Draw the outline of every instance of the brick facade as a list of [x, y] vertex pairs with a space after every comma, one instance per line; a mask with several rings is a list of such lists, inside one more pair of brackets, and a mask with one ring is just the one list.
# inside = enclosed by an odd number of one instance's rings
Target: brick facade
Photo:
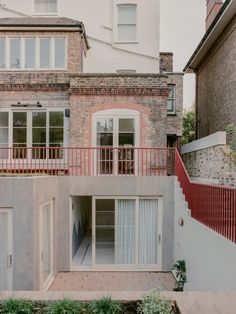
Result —
[[[174, 134], [180, 137], [182, 130], [182, 75], [174, 74], [171, 78], [165, 75], [141, 74], [124, 75], [112, 74], [100, 74], [92, 75], [88, 74], [30, 73], [8, 72], [4, 75], [5, 79], [0, 80], [0, 91], [1, 95], [0, 104], [0, 108], [10, 109], [12, 105], [18, 102], [35, 104], [39, 101], [43, 108], [70, 108], [70, 146], [92, 146], [92, 115], [96, 112], [108, 109], [130, 109], [138, 112], [140, 119], [139, 123], [140, 129], [140, 147], [165, 147], [167, 144], [167, 134]], [[176, 115], [171, 116], [167, 116], [167, 107], [168, 85], [169, 81], [177, 83]]]
[[161, 52], [160, 55], [160, 73], [171, 72], [173, 72], [173, 53], [171, 52]]
[[197, 136], [198, 139], [218, 131], [224, 131], [228, 123], [236, 124], [236, 111], [235, 100], [236, 96], [235, 81], [236, 65], [235, 61], [236, 45], [236, 14], [221, 34], [204, 59], [198, 67], [197, 74]]
[[[61, 32], [53, 31], [24, 31], [0, 31], [0, 37], [6, 37], [4, 36], [15, 37], [22, 37], [26, 38], [39, 37], [48, 37], [53, 36], [58, 37], [58, 36], [67, 38], [67, 70], [59, 70], [59, 72], [64, 72], [75, 73], [82, 72], [82, 63], [83, 45], [81, 36], [79, 32], [71, 31], [72, 32], [65, 31], [67, 32], [59, 31]], [[38, 69], [34, 71], [41, 72], [46, 72], [48, 71]], [[4, 74], [4, 70], [0, 72], [2, 78], [2, 74]], [[24, 70], [17, 70], [22, 73]], [[50, 69], [50, 73], [54, 72]], [[58, 70], [55, 71], [58, 72]]]

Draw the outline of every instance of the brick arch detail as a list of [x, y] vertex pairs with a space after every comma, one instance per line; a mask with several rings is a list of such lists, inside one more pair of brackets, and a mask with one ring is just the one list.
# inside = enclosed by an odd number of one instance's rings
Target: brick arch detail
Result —
[[92, 115], [97, 112], [105, 110], [114, 109], [127, 109], [136, 111], [140, 113], [140, 117], [139, 126], [140, 128], [139, 133], [140, 145], [142, 148], [145, 138], [145, 129], [146, 125], [145, 120], [145, 116], [147, 117], [148, 116], [150, 111], [149, 107], [140, 104], [134, 103], [105, 103], [107, 104], [102, 104], [96, 105], [91, 108], [91, 115], [89, 116], [88, 123], [89, 126], [88, 139], [87, 139], [90, 144], [91, 147], [92, 143], [92, 127], [93, 129], [92, 122]]

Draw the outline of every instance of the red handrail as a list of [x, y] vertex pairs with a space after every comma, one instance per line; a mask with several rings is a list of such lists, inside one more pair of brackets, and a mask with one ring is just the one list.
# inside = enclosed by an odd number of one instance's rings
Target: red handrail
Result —
[[190, 210], [192, 217], [233, 242], [236, 243], [236, 189], [228, 187], [204, 184], [196, 183], [191, 181], [181, 158], [177, 150], [176, 151], [175, 161], [176, 167], [176, 173]]

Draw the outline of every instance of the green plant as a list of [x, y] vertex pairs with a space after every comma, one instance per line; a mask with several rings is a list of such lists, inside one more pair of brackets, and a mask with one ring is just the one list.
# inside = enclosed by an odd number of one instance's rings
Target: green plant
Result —
[[46, 313], [49, 314], [78, 314], [85, 313], [83, 308], [81, 304], [79, 302], [67, 299], [62, 299], [64, 300], [58, 300], [50, 302], [46, 309]]
[[28, 300], [20, 299], [15, 299], [9, 298], [11, 299], [4, 300], [4, 301], [0, 303], [0, 313], [9, 314], [29, 314], [33, 313], [34, 309], [34, 302]]
[[90, 307], [91, 313], [98, 314], [117, 314], [122, 313], [122, 308], [120, 303], [114, 301], [109, 297], [105, 297], [98, 300], [94, 301], [90, 304]]
[[184, 260], [178, 260], [172, 267], [172, 269], [174, 272], [176, 279], [176, 288], [173, 290], [183, 291], [184, 286], [187, 281], [186, 272], [186, 264]]
[[137, 313], [142, 314], [172, 314], [173, 312], [172, 308], [171, 303], [170, 301], [161, 299], [159, 293], [160, 292], [154, 291], [149, 295], [144, 297], [143, 299], [139, 304], [137, 309]]
[[227, 132], [227, 136], [229, 139], [229, 144], [232, 150], [236, 151], [236, 125], [232, 123], [230, 123], [226, 125], [225, 131]]
[[190, 110], [192, 111], [185, 111], [183, 117], [183, 133], [181, 141], [182, 144], [186, 144], [193, 141], [195, 136], [195, 115], [194, 111]]

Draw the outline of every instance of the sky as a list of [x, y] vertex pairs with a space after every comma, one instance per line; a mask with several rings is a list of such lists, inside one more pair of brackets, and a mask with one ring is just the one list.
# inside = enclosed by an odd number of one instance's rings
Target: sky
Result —
[[[172, 51], [174, 54], [174, 71], [182, 71], [199, 43], [205, 32], [206, 2], [206, 0], [160, 0], [161, 11], [160, 31], [161, 35], [160, 42], [160, 51]], [[190, 107], [194, 104], [195, 94], [195, 78], [193, 74], [186, 74], [184, 77], [184, 108], [186, 109]]]

